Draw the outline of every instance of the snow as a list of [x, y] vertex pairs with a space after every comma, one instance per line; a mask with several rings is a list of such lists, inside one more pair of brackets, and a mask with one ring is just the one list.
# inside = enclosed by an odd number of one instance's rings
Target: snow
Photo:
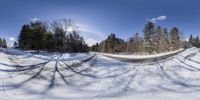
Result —
[[[45, 53], [35, 54], [13, 49], [0, 49], [0, 100], [36, 100], [40, 99], [47, 100], [114, 100], [134, 100], [132, 99], [141, 100], [175, 100], [179, 99], [184, 100], [199, 100], [200, 96], [200, 50], [197, 48], [191, 48], [184, 51], [180, 50], [181, 53], [176, 54], [178, 51], [157, 55], [156, 56], [172, 54], [175, 53], [174, 55], [162, 60], [157, 59], [157, 60], [150, 62], [125, 62], [105, 56], [101, 54], [87, 53], [68, 53], [64, 54], [54, 53]], [[137, 56], [136, 58], [145, 58]], [[150, 57], [155, 57], [155, 54]], [[134, 58], [136, 56], [129, 56]]]
[[112, 58], [116, 58], [128, 60], [135, 60], [148, 59], [157, 58], [170, 55], [176, 54], [181, 52], [185, 50], [184, 49], [181, 49], [177, 50], [169, 52], [162, 53], [158, 54], [150, 55], [119, 55], [113, 54], [103, 53], [99, 53], [105, 56], [112, 57]]

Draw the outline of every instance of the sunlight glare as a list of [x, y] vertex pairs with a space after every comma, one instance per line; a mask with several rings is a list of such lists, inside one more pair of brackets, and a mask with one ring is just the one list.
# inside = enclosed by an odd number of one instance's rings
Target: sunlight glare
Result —
[[71, 33], [73, 30], [73, 28], [72, 27], [68, 27], [67, 31]]

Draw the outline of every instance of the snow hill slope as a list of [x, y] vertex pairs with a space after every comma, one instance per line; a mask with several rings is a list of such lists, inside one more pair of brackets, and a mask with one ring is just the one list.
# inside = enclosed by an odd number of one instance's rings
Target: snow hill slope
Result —
[[[196, 48], [190, 48], [174, 56], [161, 60], [156, 60], [152, 62], [125, 62], [110, 58], [97, 54], [90, 53], [86, 54], [82, 53], [66, 54], [32, 54], [16, 50], [0, 49], [0, 100], [41, 100], [39, 99], [48, 100], [103, 100], [134, 100], [132, 99], [141, 100], [175, 100], [179, 99], [188, 100], [200, 100], [200, 50]], [[18, 54], [13, 53], [14, 51], [18, 52]]]

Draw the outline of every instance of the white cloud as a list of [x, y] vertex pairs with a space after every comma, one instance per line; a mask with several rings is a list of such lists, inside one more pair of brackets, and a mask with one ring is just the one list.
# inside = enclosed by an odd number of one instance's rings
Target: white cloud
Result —
[[167, 17], [163, 15], [161, 16], [155, 17], [150, 19], [149, 21], [154, 22], [152, 23], [157, 23], [159, 21], [163, 21], [167, 19]]
[[31, 23], [32, 22], [35, 22], [39, 20], [39, 18], [37, 17], [33, 17], [35, 18], [30, 18]]
[[14, 41], [17, 40], [13, 37], [10, 37], [9, 39], [10, 41]]
[[156, 18], [158, 19], [157, 20], [163, 21], [161, 20], [166, 20], [167, 17], [165, 16], [160, 16]]

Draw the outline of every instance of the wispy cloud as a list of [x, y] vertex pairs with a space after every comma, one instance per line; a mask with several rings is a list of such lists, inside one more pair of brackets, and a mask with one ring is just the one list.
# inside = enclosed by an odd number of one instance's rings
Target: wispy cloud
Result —
[[163, 15], [161, 16], [160, 16], [152, 18], [149, 20], [147, 21], [150, 21], [154, 23], [158, 23], [157, 22], [166, 20], [167, 18], [167, 17]]

